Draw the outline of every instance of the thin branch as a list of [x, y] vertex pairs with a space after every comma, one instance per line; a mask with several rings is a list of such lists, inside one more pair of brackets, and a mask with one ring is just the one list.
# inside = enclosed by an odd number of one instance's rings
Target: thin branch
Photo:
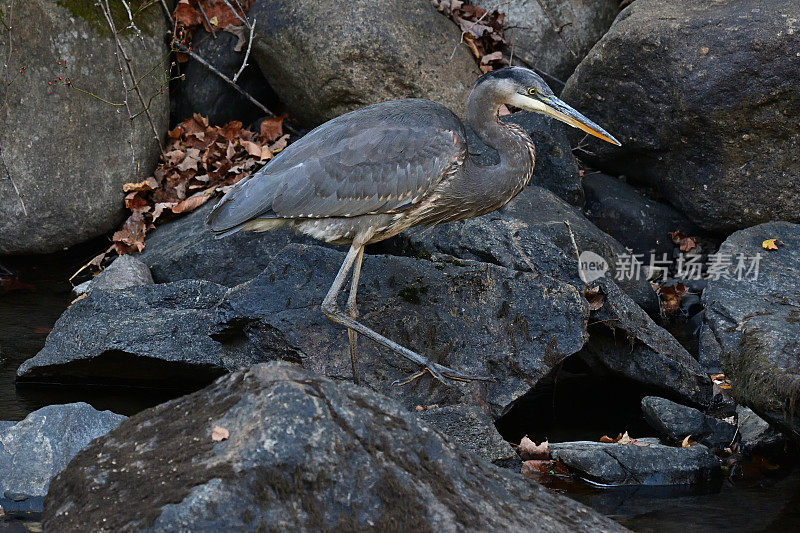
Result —
[[[223, 1], [230, 9], [234, 14], [245, 26], [249, 26], [248, 21], [240, 15], [239, 14], [228, 1], [229, 0], [223, 0]], [[242, 12], [245, 17], [246, 17], [246, 13], [245, 15], [243, 10]]]
[[[179, 52], [185, 53], [208, 69], [227, 83], [254, 105], [271, 118], [278, 116], [271, 111], [229, 78], [200, 56], [180, 43], [174, 42], [173, 44]], [[298, 134], [297, 130], [285, 123], [284, 128], [291, 133]]]
[[203, 18], [208, 26], [212, 35], [215, 40], [217, 38], [216, 33], [202, 6], [202, 1], [201, 1], [196, 4], [199, 9]]
[[249, 57], [252, 45], [256, 21], [254, 18], [253, 21], [249, 26], [250, 32], [245, 56], [242, 64], [240, 68], [231, 80], [236, 83], [239, 77], [248, 65], [247, 61]]
[[[117, 50], [124, 60], [129, 76], [133, 83], [137, 78], [132, 67], [131, 60], [127, 54], [122, 44], [116, 29], [115, 24], [111, 15], [111, 10], [109, 4], [109, 0], [104, 0], [104, 4], [102, 4], [104, 15], [110, 28], [115, 40]], [[164, 147], [157, 129], [153, 121], [141, 90], [137, 84], [133, 88], [138, 98], [150, 125], [155, 139], [158, 144], [161, 154], [165, 153]], [[127, 84], [123, 73], [123, 83], [127, 91]], [[128, 107], [129, 117], [134, 118]], [[127, 101], [127, 93], [126, 95], [126, 103]]]

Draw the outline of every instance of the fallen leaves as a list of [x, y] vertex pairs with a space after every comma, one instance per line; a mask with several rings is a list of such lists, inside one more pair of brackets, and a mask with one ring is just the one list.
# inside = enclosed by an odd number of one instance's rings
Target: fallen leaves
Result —
[[506, 15], [495, 9], [488, 11], [479, 7], [467, 4], [460, 0], [431, 0], [435, 7], [454, 21], [462, 31], [462, 39], [473, 55], [478, 60], [480, 70], [484, 73], [508, 65], [501, 52], [507, 44], [504, 35], [503, 23]]
[[[168, 132], [166, 149], [153, 175], [143, 180], [124, 184], [125, 207], [132, 212], [112, 238], [114, 252], [119, 255], [142, 252], [147, 232], [171, 216], [190, 212], [207, 202], [216, 193], [222, 191], [258, 170], [263, 164], [288, 145], [288, 136], [283, 133], [284, 116], [264, 120], [257, 134], [243, 127], [241, 122], [233, 121], [223, 126], [211, 126], [204, 117], [196, 114]], [[91, 266], [99, 267], [109, 250], [92, 261]]]
[[632, 445], [645, 447], [649, 447], [651, 444], [643, 443], [635, 439], [630, 437], [627, 431], [623, 432], [625, 433], [620, 433], [616, 438], [612, 438], [606, 435], [605, 435], [600, 438], [600, 442], [605, 443], [615, 443], [621, 445]]
[[604, 295], [600, 290], [600, 286], [584, 290], [584, 296], [589, 304], [589, 310], [594, 311], [599, 310], [604, 304]]
[[712, 381], [716, 395], [718, 393], [717, 389], [722, 390], [731, 390], [731, 383], [722, 372], [717, 374], [711, 374], [710, 377]]
[[661, 300], [662, 310], [665, 315], [669, 315], [677, 313], [680, 309], [681, 301], [683, 297], [688, 291], [688, 289], [684, 283], [679, 282], [672, 285], [662, 286], [658, 290]]
[[686, 448], [697, 444], [697, 442], [690, 439], [691, 435], [687, 435], [683, 440], [681, 443], [681, 448]]
[[229, 439], [229, 432], [226, 428], [216, 425], [212, 429], [211, 437], [213, 442], [218, 442]]
[[776, 238], [771, 239], [767, 239], [762, 242], [762, 248], [766, 250], [778, 250], [778, 244], [784, 245], [780, 240]]
[[690, 237], [679, 231], [670, 232], [673, 243], [679, 246], [680, 251], [684, 252], [688, 252], [692, 250], [697, 247], [697, 237]]
[[549, 444], [547, 440], [543, 441], [538, 445], [526, 436], [521, 439], [519, 446], [516, 449], [517, 454], [524, 460], [541, 460], [550, 458]]
[[570, 471], [568, 467], [559, 461], [555, 460], [529, 460], [522, 463], [520, 473], [524, 476], [530, 478], [537, 478], [542, 475], [559, 476], [566, 476], [570, 475]]
[[[230, 26], [238, 26], [242, 25], [240, 18], [245, 18], [254, 0], [240, 0], [236, 2], [220, 0], [180, 0], [176, 6], [173, 16], [177, 23], [181, 25], [189, 36], [202, 25], [207, 32], [216, 31], [226, 30]], [[238, 9], [240, 5], [242, 9]]]

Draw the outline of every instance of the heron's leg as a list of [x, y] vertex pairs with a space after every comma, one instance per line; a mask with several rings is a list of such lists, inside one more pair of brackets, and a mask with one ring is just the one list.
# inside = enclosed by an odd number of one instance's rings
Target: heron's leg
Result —
[[[358, 318], [358, 311], [356, 301], [357, 290], [358, 286], [363, 259], [364, 249], [362, 245], [359, 250], [354, 263], [350, 290], [348, 298], [346, 311], [347, 316], [355, 320]], [[359, 379], [357, 359], [357, 341], [358, 335], [355, 330], [348, 328], [349, 347], [351, 362], [353, 379], [355, 384], [359, 384]]]
[[337, 297], [364, 244], [355, 240], [347, 255], [322, 304], [322, 311], [333, 321], [367, 337], [399, 354], [410, 361], [422, 366], [434, 377], [445, 384], [452, 385], [450, 380], [461, 381], [471, 381], [475, 380], [492, 381], [492, 378], [477, 376], [473, 376], [461, 373], [439, 364], [435, 363], [381, 335], [354, 319], [341, 312], [337, 304]]

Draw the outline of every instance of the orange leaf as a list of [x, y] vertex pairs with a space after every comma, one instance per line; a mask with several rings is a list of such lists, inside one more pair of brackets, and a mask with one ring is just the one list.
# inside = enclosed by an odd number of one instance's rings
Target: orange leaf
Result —
[[286, 117], [285, 113], [284, 115], [277, 117], [264, 119], [261, 123], [260, 128], [260, 137], [262, 143], [271, 143], [283, 136], [283, 122]]
[[771, 239], [763, 240], [762, 244], [762, 248], [766, 250], [778, 250], [778, 244], [783, 244], [779, 239], [775, 238]]
[[132, 192], [145, 191], [152, 190], [158, 187], [158, 183], [156, 181], [152, 176], [142, 181], [134, 183], [125, 183], [123, 186], [123, 192], [127, 193]]

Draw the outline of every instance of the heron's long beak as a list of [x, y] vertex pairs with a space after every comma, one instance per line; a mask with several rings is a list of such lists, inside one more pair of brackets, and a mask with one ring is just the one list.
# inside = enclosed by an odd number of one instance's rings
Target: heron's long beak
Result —
[[555, 96], [543, 96], [540, 98], [531, 98], [521, 95], [517, 95], [511, 104], [524, 109], [541, 113], [550, 116], [571, 126], [582, 130], [592, 135], [610, 143], [621, 146], [620, 142], [598, 125]]

